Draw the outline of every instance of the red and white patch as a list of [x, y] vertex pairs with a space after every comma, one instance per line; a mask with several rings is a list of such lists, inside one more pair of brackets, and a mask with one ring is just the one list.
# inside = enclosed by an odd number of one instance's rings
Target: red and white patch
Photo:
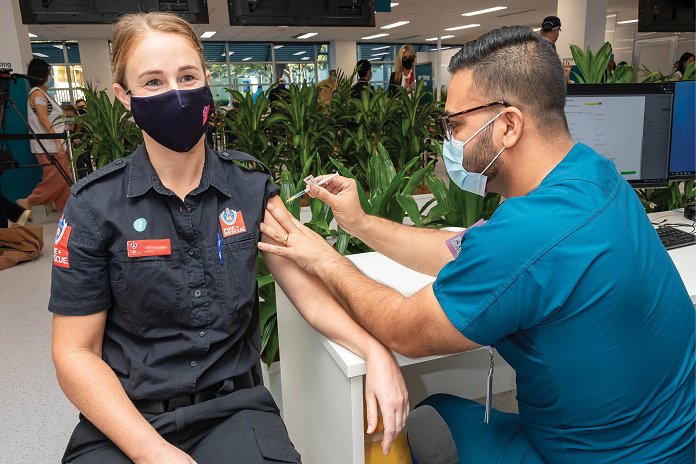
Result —
[[226, 207], [219, 215], [219, 220], [222, 233], [225, 238], [242, 233], [247, 231], [243, 216], [242, 211], [237, 211]]
[[70, 269], [69, 254], [69, 249], [68, 245], [71, 232], [71, 225], [70, 227], [62, 216], [59, 221], [55, 239], [53, 262], [54, 266], [61, 268]]
[[170, 239], [152, 239], [150, 240], [136, 240], [127, 242], [127, 253], [130, 258], [135, 258], [149, 256], [166, 256], [171, 255], [171, 244]]
[[203, 110], [203, 114], [202, 112], [203, 118], [203, 124], [201, 125], [205, 125], [208, 119], [209, 114], [210, 110], [210, 105], [206, 105]]

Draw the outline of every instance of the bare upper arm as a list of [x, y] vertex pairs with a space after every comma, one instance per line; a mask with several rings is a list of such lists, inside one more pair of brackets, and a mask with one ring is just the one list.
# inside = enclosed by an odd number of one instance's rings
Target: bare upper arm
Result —
[[410, 357], [418, 357], [467, 351], [481, 346], [468, 339], [452, 324], [439, 303], [430, 284], [412, 296], [404, 299], [395, 316], [394, 332], [399, 336], [394, 341], [393, 350]]
[[39, 120], [44, 127], [48, 131], [52, 127], [48, 118], [48, 107], [46, 98], [40, 91], [35, 91], [30, 94], [29, 99], [31, 105], [36, 111], [37, 116]]
[[52, 347], [54, 362], [59, 358], [68, 355], [77, 351], [89, 351], [101, 358], [104, 333], [108, 311], [104, 310], [95, 314], [80, 316], [69, 316], [54, 314], [53, 318], [52, 335]]

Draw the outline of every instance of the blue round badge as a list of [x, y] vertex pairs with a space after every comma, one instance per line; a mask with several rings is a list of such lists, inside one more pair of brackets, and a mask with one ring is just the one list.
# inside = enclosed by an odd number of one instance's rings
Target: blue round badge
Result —
[[136, 220], [135, 220], [133, 224], [134, 229], [139, 232], [143, 232], [146, 229], [147, 225], [147, 220], [144, 218], [140, 218]]

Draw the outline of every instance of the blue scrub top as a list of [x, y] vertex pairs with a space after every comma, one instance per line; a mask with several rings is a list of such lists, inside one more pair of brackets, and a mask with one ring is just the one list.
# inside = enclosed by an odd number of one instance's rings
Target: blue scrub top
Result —
[[694, 363], [694, 308], [675, 266], [657, 236], [633, 190], [617, 172], [612, 162], [584, 144], [576, 144], [560, 164], [529, 195], [507, 199], [484, 226], [471, 229], [465, 236], [459, 257], [442, 268], [432, 288], [449, 319], [465, 337], [482, 345], [493, 345], [515, 370], [521, 423], [531, 442], [548, 463], [694, 462]]

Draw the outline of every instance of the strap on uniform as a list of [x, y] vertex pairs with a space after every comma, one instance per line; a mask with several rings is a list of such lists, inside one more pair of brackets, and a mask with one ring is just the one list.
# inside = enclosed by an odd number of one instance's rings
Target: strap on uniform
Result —
[[246, 153], [237, 151], [231, 151], [225, 150], [221, 152], [224, 158], [234, 160], [247, 161], [255, 163], [261, 166], [270, 177], [272, 174], [271, 170], [263, 163], [257, 159], [250, 155]]

